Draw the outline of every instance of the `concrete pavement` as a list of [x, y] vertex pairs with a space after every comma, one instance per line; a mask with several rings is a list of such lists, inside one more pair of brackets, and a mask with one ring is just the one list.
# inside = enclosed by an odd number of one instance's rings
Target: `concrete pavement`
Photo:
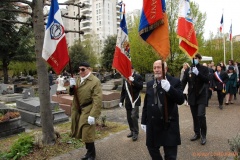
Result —
[[[216, 93], [214, 93], [209, 103], [209, 107], [206, 108], [207, 125], [208, 129], [207, 134], [207, 142], [204, 146], [200, 144], [200, 140], [192, 142], [193, 141], [188, 140], [194, 135], [193, 128], [192, 118], [189, 106], [183, 105], [179, 106], [180, 122], [180, 127], [182, 144], [178, 147], [178, 160], [233, 160], [233, 153], [230, 152], [230, 147], [228, 143], [228, 139], [235, 137], [240, 131], [240, 96], [238, 95], [238, 99], [233, 102], [235, 103], [227, 106], [224, 105], [223, 110], [219, 110], [217, 100]], [[145, 145], [145, 133], [140, 129], [139, 139], [135, 142], [130, 139], [126, 137], [130, 130], [125, 130], [109, 136], [101, 140], [96, 141], [96, 154], [97, 152], [96, 160], [151, 160], [150, 156]], [[127, 124], [125, 109], [123, 109], [116, 107], [118, 108], [106, 109], [102, 109], [102, 115], [107, 115], [107, 121], [119, 122], [120, 123]], [[81, 156], [85, 154], [86, 151], [85, 148], [81, 148], [72, 151], [66, 154], [60, 155], [51, 159], [52, 160], [79, 160]], [[141, 113], [142, 106], [139, 112]]]

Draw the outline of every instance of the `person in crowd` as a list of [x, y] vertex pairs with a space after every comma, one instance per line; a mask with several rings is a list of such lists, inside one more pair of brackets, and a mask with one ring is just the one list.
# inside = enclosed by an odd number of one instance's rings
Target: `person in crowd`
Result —
[[214, 71], [212, 68], [213, 68], [212, 65], [213, 63], [214, 66], [214, 61], [212, 64], [211, 62], [211, 65], [207, 65], [207, 63], [203, 63], [203, 66], [208, 67], [209, 75], [209, 84], [207, 86], [208, 89], [206, 95], [207, 93], [207, 105], [206, 105], [208, 108], [209, 104], [209, 100], [211, 99], [212, 95], [212, 89], [210, 88], [210, 84], [212, 80]]
[[49, 81], [49, 86], [51, 86], [55, 83], [53, 83], [53, 78], [52, 71], [50, 70], [48, 75]]
[[[94, 141], [95, 141], [96, 123], [96, 119], [100, 116], [102, 104], [102, 94], [101, 83], [99, 79], [92, 74], [90, 66], [88, 62], [80, 62], [79, 72], [80, 78], [76, 81], [70, 80], [70, 88], [74, 89], [69, 92], [74, 95], [72, 106], [71, 119], [71, 131], [70, 136], [75, 138], [80, 139], [85, 142], [85, 146], [88, 152], [80, 160], [95, 160], [96, 154], [95, 146]], [[76, 86], [72, 88], [71, 86]]]
[[221, 67], [223, 71], [227, 71], [226, 68], [225, 64], [222, 62], [220, 62]]
[[218, 64], [215, 72], [214, 73], [211, 85], [211, 88], [212, 90], [217, 92], [217, 96], [220, 110], [221, 109], [223, 109], [223, 101], [225, 96], [226, 90], [226, 84], [229, 78], [227, 72], [226, 72], [222, 70], [222, 66], [219, 64]]
[[233, 104], [233, 102], [232, 102], [234, 94], [236, 94], [237, 90], [237, 75], [235, 71], [233, 66], [229, 66], [228, 69], [228, 76], [229, 78], [226, 84], [226, 100], [225, 104], [227, 105], [229, 104]]
[[184, 72], [184, 75], [182, 81], [182, 87], [184, 88], [188, 82], [188, 88], [189, 86], [188, 93], [188, 103], [189, 103], [193, 119], [193, 123], [195, 135], [189, 140], [194, 141], [195, 141], [201, 138], [201, 144], [204, 145], [206, 144], [207, 125], [206, 120], [206, 115], [207, 95], [208, 87], [207, 87], [209, 83], [209, 73], [208, 68], [200, 64], [200, 62], [202, 58], [201, 54], [197, 53], [194, 58], [193, 61], [193, 65], [188, 69]]
[[[182, 81], [183, 76], [186, 69], [190, 67], [188, 63], [186, 62], [184, 63], [183, 64], [183, 68], [182, 66], [180, 77], [180, 81]], [[183, 91], [184, 96], [185, 100], [185, 105], [188, 105], [188, 97], [187, 99], [188, 95], [187, 97], [188, 91], [188, 84], [187, 84]]]
[[[239, 76], [239, 72], [238, 63], [236, 62], [234, 62], [234, 69], [237, 75], [237, 84], [236, 88], [237, 86], [237, 90], [238, 92], [239, 84], [238, 86]], [[234, 95], [234, 100], [238, 99], [237, 98], [236, 95], [237, 91]]]
[[167, 70], [167, 64], [168, 63], [164, 62], [164, 71], [162, 68], [162, 60], [158, 60], [153, 63], [154, 80], [148, 81], [147, 85], [143, 108], [142, 113], [141, 127], [146, 133], [146, 145], [152, 160], [161, 160], [163, 159], [160, 152], [160, 148], [162, 145], [164, 152], [164, 159], [169, 160], [177, 160], [177, 147], [181, 144], [179, 123], [179, 119], [178, 106], [184, 103], [184, 99], [183, 92], [180, 79], [171, 76], [166, 74]]
[[[123, 104], [124, 104], [126, 111], [128, 124], [129, 126], [130, 132], [127, 136], [128, 138], [132, 138], [133, 141], [136, 141], [138, 139], [139, 129], [138, 121], [139, 117], [139, 108], [141, 104], [141, 100], [140, 91], [142, 90], [143, 86], [143, 80], [141, 76], [135, 72], [133, 66], [132, 67], [132, 75], [127, 79], [123, 80], [123, 82], [119, 106], [122, 108], [123, 108]], [[125, 105], [124, 103], [125, 101]]]
[[217, 69], [216, 68], [214, 61], [213, 60], [210, 64], [211, 67], [210, 67], [213, 71]]

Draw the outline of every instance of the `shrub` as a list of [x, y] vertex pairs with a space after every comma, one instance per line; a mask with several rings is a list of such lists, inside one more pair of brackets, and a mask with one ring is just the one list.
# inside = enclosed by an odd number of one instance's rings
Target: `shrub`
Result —
[[237, 160], [240, 159], [240, 134], [238, 134], [238, 135], [230, 140], [228, 140], [228, 143], [230, 146], [231, 151], [236, 153], [235, 159]]
[[0, 153], [0, 159], [7, 160], [7, 159], [11, 159], [16, 160], [28, 154], [29, 154], [29, 153], [33, 147], [33, 136], [28, 135], [24, 134], [21, 134], [18, 140], [14, 142], [10, 149], [10, 151], [6, 153]]

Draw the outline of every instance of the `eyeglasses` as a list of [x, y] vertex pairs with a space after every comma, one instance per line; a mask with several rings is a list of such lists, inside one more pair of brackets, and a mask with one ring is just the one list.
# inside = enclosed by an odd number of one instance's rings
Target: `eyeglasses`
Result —
[[86, 69], [84, 68], [80, 68], [80, 71], [84, 72]]

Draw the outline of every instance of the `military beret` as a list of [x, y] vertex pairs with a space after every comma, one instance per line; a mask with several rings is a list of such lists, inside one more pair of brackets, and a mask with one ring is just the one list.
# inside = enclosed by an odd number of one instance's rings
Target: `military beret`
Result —
[[233, 66], [229, 66], [228, 69], [229, 70], [234, 70], [234, 67]]
[[79, 66], [90, 67], [90, 64], [87, 62], [81, 62]]

